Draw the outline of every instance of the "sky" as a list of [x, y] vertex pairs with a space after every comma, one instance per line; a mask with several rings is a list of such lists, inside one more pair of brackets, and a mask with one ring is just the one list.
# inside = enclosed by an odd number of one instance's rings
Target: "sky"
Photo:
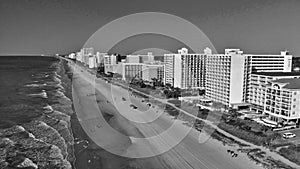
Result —
[[[219, 53], [224, 53], [224, 48], [239, 48], [245, 51], [245, 53], [253, 53], [276, 54], [285, 49], [289, 50], [291, 54], [300, 56], [300, 0], [0, 0], [0, 55], [11, 54], [53, 54], [58, 53], [63, 54], [79, 50], [93, 33], [106, 24], [120, 17], [131, 14], [141, 12], [162, 12], [178, 16], [194, 24], [205, 33]], [[109, 52], [128, 54], [146, 47], [148, 43], [150, 48], [159, 48], [163, 45], [163, 50], [176, 52], [178, 48], [185, 45], [175, 39], [163, 37], [159, 38], [156, 35], [147, 35], [142, 38], [138, 36], [134, 36], [123, 40], [109, 51]], [[141, 45], [141, 40], [146, 38], [145, 45]]]

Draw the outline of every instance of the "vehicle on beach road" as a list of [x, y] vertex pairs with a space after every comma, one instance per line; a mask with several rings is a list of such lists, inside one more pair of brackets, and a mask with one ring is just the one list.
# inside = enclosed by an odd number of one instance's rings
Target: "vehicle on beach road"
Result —
[[138, 107], [132, 104], [130, 104], [130, 107], [134, 109], [138, 109], [136, 108]]
[[126, 100], [123, 96], [122, 99], [123, 101], [127, 101]]
[[285, 139], [288, 139], [296, 137], [296, 134], [289, 132], [285, 133], [281, 136]]

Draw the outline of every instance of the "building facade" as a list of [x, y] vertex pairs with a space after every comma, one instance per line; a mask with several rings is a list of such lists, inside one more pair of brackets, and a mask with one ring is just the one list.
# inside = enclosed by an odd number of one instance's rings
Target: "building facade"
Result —
[[165, 81], [166, 85], [168, 83], [175, 87], [182, 88], [182, 89], [195, 88], [204, 88], [205, 84], [205, 61], [206, 55], [202, 54], [189, 54], [187, 48], [183, 48], [179, 50], [177, 54], [165, 54], [164, 56], [165, 70]]
[[295, 78], [300, 78], [300, 72], [258, 72], [251, 74], [250, 78], [249, 89], [249, 94], [247, 98], [247, 102], [251, 104], [251, 110], [252, 110], [259, 113], [263, 113], [264, 110], [267, 85], [269, 85], [272, 81], [280, 79]]
[[116, 73], [117, 63], [117, 56], [112, 54], [113, 55], [105, 55], [104, 58], [104, 71], [106, 74], [110, 72], [114, 73], [115, 71]]
[[140, 79], [141, 79], [145, 81], [151, 82], [153, 78], [155, 78], [163, 82], [164, 80], [164, 65], [145, 64], [143, 63], [119, 63], [118, 66], [116, 73], [120, 74], [121, 75], [123, 80]]
[[283, 51], [277, 55], [264, 55], [244, 54], [244, 52], [239, 49], [225, 49], [225, 54], [212, 54], [210, 49], [206, 48], [204, 52], [207, 56], [205, 64], [206, 68], [205, 81], [206, 96], [214, 101], [222, 103], [229, 106], [234, 103], [241, 103], [246, 102], [250, 99], [250, 95], [253, 95], [252, 91], [250, 91], [250, 78], [251, 74], [258, 72], [291, 72], [292, 68], [292, 55], [289, 55], [287, 51]]
[[292, 55], [289, 55], [288, 51], [281, 51], [281, 53], [277, 55], [273, 54], [262, 55], [261, 53], [260, 55], [254, 54], [245, 54], [246, 57], [249, 57], [251, 68], [251, 72], [291, 72], [292, 70]]
[[213, 101], [218, 102], [224, 104], [228, 106], [231, 104], [244, 102], [246, 94], [246, 90], [247, 82], [249, 71], [249, 65], [248, 58], [242, 54], [244, 53], [237, 49], [226, 49], [225, 54], [212, 54], [210, 49], [206, 49], [205, 53], [207, 56], [205, 64], [206, 64], [205, 85], [205, 96]]
[[281, 123], [291, 123], [289, 122], [298, 123], [299, 125], [300, 113], [300, 79], [298, 78], [288, 78], [284, 79], [281, 79], [275, 80], [268, 84], [266, 88], [265, 104], [264, 109], [264, 114], [268, 115], [270, 120]]

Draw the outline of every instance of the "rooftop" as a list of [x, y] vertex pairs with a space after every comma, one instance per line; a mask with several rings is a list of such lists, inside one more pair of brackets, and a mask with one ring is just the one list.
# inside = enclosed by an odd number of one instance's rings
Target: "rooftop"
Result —
[[270, 76], [300, 76], [300, 72], [254, 72], [253, 74], [259, 75]]
[[284, 85], [283, 88], [290, 89], [300, 89], [300, 78], [284, 78], [286, 79], [281, 79], [275, 80], [272, 82], [285, 83], [286, 83], [285, 87]]

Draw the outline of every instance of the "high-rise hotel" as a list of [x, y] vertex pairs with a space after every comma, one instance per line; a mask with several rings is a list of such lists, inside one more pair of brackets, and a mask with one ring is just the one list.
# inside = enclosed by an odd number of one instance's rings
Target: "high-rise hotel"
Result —
[[226, 49], [224, 54], [212, 54], [211, 49], [205, 48], [204, 52], [207, 58], [205, 64], [206, 68], [205, 81], [206, 81], [205, 86], [205, 94], [207, 98], [217, 102], [222, 103], [229, 106], [232, 103], [241, 103], [246, 99], [248, 75], [250, 72], [249, 58], [243, 54], [243, 52], [238, 49]]
[[244, 54], [244, 52], [239, 49], [225, 49], [225, 54], [213, 54], [209, 48], [205, 49], [203, 54], [190, 54], [186, 48], [182, 48], [175, 54], [164, 54], [165, 70], [165, 82], [177, 87], [184, 89], [193, 88], [205, 88], [206, 97], [214, 101], [222, 103], [228, 106], [235, 103], [243, 103], [249, 101], [251, 89], [250, 86], [250, 75], [255, 72], [291, 72], [292, 66], [292, 55], [289, 55], [287, 51], [282, 51], [279, 55], [270, 54], [272, 55], [260, 54]]
[[175, 54], [165, 54], [164, 56], [165, 70], [165, 81], [166, 85], [168, 83], [175, 87], [185, 89], [192, 88], [190, 89], [200, 88], [204, 88], [205, 84], [205, 64], [206, 56], [203, 54], [192, 54], [188, 53], [188, 49], [184, 48], [181, 49], [177, 51], [179, 52]]
[[210, 99], [214, 101], [220, 102], [226, 105], [230, 106], [231, 104], [238, 103], [249, 102], [251, 92], [251, 80], [250, 75], [256, 72], [291, 72], [292, 68], [292, 55], [289, 55], [287, 51], [283, 51], [278, 55], [265, 55], [249, 54], [245, 54], [239, 49], [225, 49], [225, 54], [212, 54], [210, 49], [205, 49], [204, 53], [205, 53], [207, 58], [205, 63], [206, 69], [206, 75], [205, 79], [206, 83], [205, 87], [206, 91], [206, 96]]

